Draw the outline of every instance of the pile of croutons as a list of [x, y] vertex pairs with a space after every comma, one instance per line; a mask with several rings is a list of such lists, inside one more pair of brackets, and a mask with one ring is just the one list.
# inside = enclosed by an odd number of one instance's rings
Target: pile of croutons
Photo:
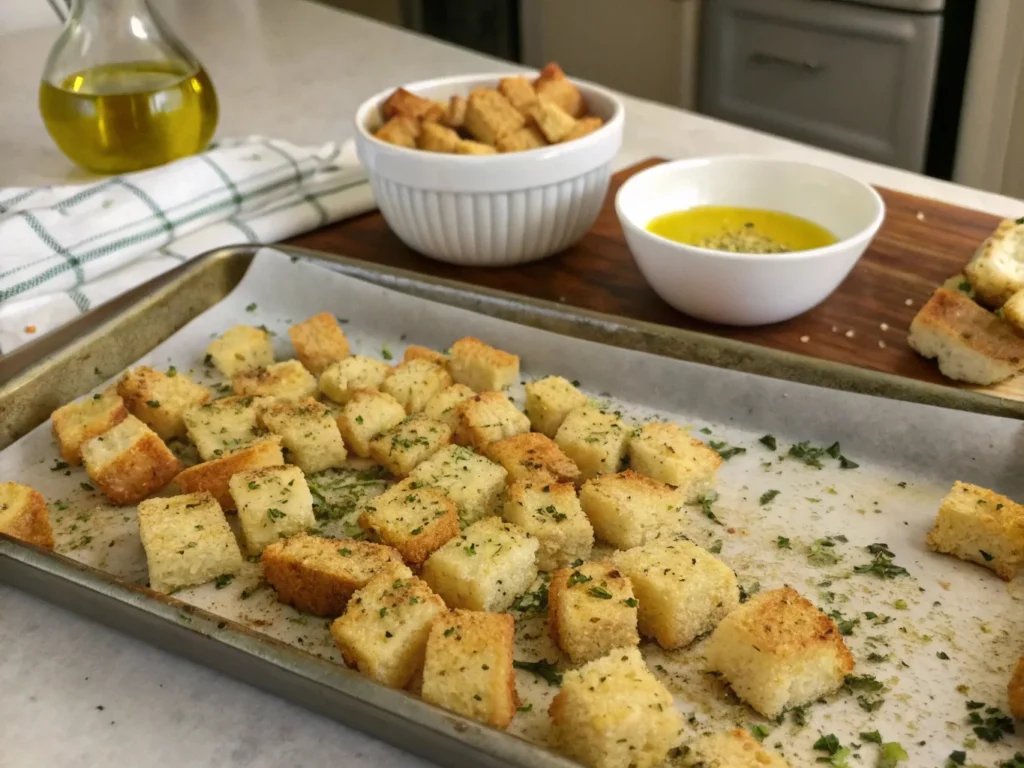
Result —
[[501, 79], [496, 89], [480, 88], [471, 92], [467, 98], [452, 96], [447, 104], [426, 99], [399, 87], [382, 105], [381, 112], [384, 124], [373, 134], [383, 141], [404, 147], [451, 154], [480, 155], [523, 151], [571, 141], [592, 133], [603, 125], [602, 118], [587, 114], [587, 106], [580, 92], [556, 63], [549, 63], [532, 82], [521, 75]]

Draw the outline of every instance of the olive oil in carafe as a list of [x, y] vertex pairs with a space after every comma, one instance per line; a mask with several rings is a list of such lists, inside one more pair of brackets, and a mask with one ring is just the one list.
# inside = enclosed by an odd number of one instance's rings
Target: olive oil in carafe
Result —
[[122, 173], [155, 166], [204, 150], [213, 135], [218, 117], [218, 104], [210, 78], [201, 67], [189, 70], [184, 62], [155, 61], [106, 64], [81, 71], [66, 77], [58, 84], [43, 81], [40, 91], [40, 110], [47, 129], [58, 147], [76, 163], [89, 170], [101, 173]]

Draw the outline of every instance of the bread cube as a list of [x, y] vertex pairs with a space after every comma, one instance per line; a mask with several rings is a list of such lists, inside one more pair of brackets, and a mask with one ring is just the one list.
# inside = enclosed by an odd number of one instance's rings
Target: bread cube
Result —
[[602, 475], [587, 481], [580, 490], [580, 502], [595, 531], [596, 537], [621, 550], [639, 546], [657, 537], [664, 528], [669, 528], [686, 512], [681, 509], [683, 499], [677, 489], [636, 473], [630, 470], [613, 475]]
[[506, 728], [513, 718], [518, 704], [513, 663], [515, 626], [511, 614], [501, 614], [456, 610], [438, 619], [431, 628], [426, 647], [421, 696], [425, 701], [500, 729]]
[[473, 91], [468, 98], [463, 127], [472, 137], [481, 142], [492, 146], [504, 135], [525, 126], [525, 119], [502, 94], [492, 89], [481, 88]]
[[265, 399], [233, 396], [219, 399], [191, 408], [185, 412], [184, 419], [189, 437], [203, 460], [208, 461], [249, 444], [267, 432], [259, 423], [258, 410]]
[[579, 478], [579, 469], [564, 453], [553, 440], [539, 433], [527, 432], [488, 445], [485, 450], [488, 457], [502, 465], [508, 473], [508, 482], [527, 480], [538, 484], [553, 483], [575, 483]]
[[144, 500], [138, 504], [138, 522], [141, 541], [145, 551], [149, 575], [149, 586], [154, 591], [168, 593], [182, 588], [206, 583], [222, 575], [235, 574], [242, 568], [242, 556], [235, 538], [222, 510], [213, 497], [207, 493], [196, 493], [165, 498]]
[[249, 555], [258, 555], [270, 544], [280, 539], [297, 534], [316, 527], [312, 497], [302, 470], [294, 466], [271, 466], [242, 471], [232, 476], [227, 483], [237, 511], [240, 525]]
[[686, 503], [693, 503], [713, 486], [716, 471], [722, 462], [721, 456], [701, 441], [692, 437], [676, 424], [653, 422], [645, 425], [631, 437], [629, 448], [630, 465], [633, 470], [652, 479], [678, 487]]
[[105, 432], [125, 419], [128, 412], [122, 399], [117, 393], [114, 387], [103, 392], [91, 395], [57, 409], [51, 415], [53, 434], [58, 443], [62, 460], [69, 464], [76, 465], [81, 464], [81, 447], [84, 442]]
[[285, 464], [281, 446], [281, 437], [273, 435], [230, 452], [219, 458], [190, 467], [179, 473], [174, 479], [181, 489], [187, 493], [209, 492], [217, 501], [221, 508], [227, 511], [236, 509], [230, 490], [229, 480], [237, 473], [252, 469], [279, 466]]
[[1024, 719], [1024, 657], [1020, 657], [1017, 662], [1010, 680], [1008, 684], [1008, 699], [1010, 711], [1014, 718], [1018, 719]]
[[454, 384], [437, 393], [427, 401], [423, 413], [434, 420], [446, 423], [454, 432], [458, 425], [457, 406], [475, 395], [472, 389], [462, 384]]
[[40, 547], [52, 549], [54, 545], [54, 538], [47, 504], [42, 494], [31, 487], [12, 482], [0, 483], [0, 534], [4, 534]]
[[927, 536], [928, 547], [935, 552], [950, 554], [960, 559], [975, 563], [990, 569], [1006, 581], [1011, 581], [1017, 573], [1024, 558], [1024, 507], [1006, 497], [985, 488], [957, 481], [942, 501], [932, 529]]
[[422, 411], [429, 400], [436, 394], [452, 384], [451, 376], [446, 369], [428, 360], [416, 359], [403, 363], [391, 369], [379, 389], [391, 395], [411, 414]]
[[456, 149], [462, 140], [455, 130], [435, 122], [422, 124], [420, 134], [417, 140], [417, 147], [423, 150], [444, 153], [455, 153]]
[[300, 323], [293, 325], [289, 328], [289, 336], [298, 358], [304, 367], [315, 376], [319, 376], [332, 364], [348, 357], [350, 350], [349, 343], [334, 315], [327, 312], [321, 312]]
[[353, 355], [330, 365], [321, 375], [319, 381], [319, 390], [332, 401], [345, 405], [353, 396], [356, 391], [364, 389], [378, 390], [392, 367], [383, 362], [360, 355]]
[[149, 426], [163, 440], [184, 436], [186, 432], [184, 414], [189, 408], [207, 402], [212, 396], [212, 391], [207, 387], [195, 383], [183, 374], [178, 374], [172, 368], [172, 374], [165, 374], [144, 365], [126, 372], [117, 385], [117, 392], [123, 400], [128, 411]]
[[422, 576], [451, 608], [499, 612], [506, 611], [520, 594], [526, 591], [537, 577], [536, 557], [538, 542], [515, 525], [493, 516], [474, 523], [430, 556], [423, 566]]
[[993, 309], [1000, 307], [1016, 292], [1024, 289], [1024, 221], [1007, 219], [1001, 222], [993, 233], [982, 245], [965, 268], [964, 272], [982, 304]]
[[525, 384], [525, 411], [531, 422], [532, 428], [550, 438], [554, 438], [566, 417], [572, 411], [587, 405], [588, 399], [574, 384], [560, 376], [551, 376]]
[[493, 147], [483, 143], [470, 140], [461, 140], [455, 149], [456, 154], [471, 155], [486, 155], [497, 154], [497, 150]]
[[564, 674], [562, 687], [549, 707], [552, 726], [551, 739], [554, 746], [567, 756], [591, 768], [651, 768], [662, 765], [671, 749], [677, 746], [682, 736], [683, 716], [676, 710], [672, 695], [647, 667], [638, 649], [633, 646], [614, 650], [602, 657]]
[[682, 759], [682, 765], [688, 768], [789, 768], [788, 763], [777, 754], [767, 749], [747, 731], [740, 728], [703, 736], [690, 743]]
[[578, 89], [565, 75], [559, 66], [555, 63], [549, 63], [543, 69], [534, 83], [534, 88], [539, 99], [543, 99], [553, 102], [574, 118], [580, 117], [587, 111], [582, 95]]
[[558, 104], [543, 97], [537, 103], [530, 107], [529, 115], [549, 143], [557, 143], [563, 140], [575, 127], [575, 119], [561, 108]]
[[427, 641], [432, 625], [446, 610], [444, 602], [420, 579], [409, 576], [405, 566], [388, 566], [373, 576], [365, 586], [353, 594], [343, 615], [332, 623], [331, 633], [346, 663], [371, 679], [393, 688], [404, 688], [422, 668]]
[[371, 500], [359, 517], [359, 524], [363, 529], [372, 531], [386, 544], [395, 548], [406, 562], [417, 565], [459, 533], [459, 521], [455, 504], [440, 491], [422, 486], [411, 478], [407, 478]]
[[411, 360], [426, 360], [434, 363], [442, 367], [447, 367], [449, 359], [447, 355], [427, 347], [416, 345], [409, 345], [406, 349], [403, 356], [403, 362], [407, 362]]
[[429, 99], [422, 97], [403, 88], [397, 88], [381, 106], [381, 114], [386, 120], [398, 115], [403, 115], [417, 119], [422, 118], [429, 113], [436, 103]]
[[372, 577], [385, 568], [398, 566], [402, 577], [411, 577], [412, 571], [401, 571], [402, 561], [398, 552], [391, 547], [359, 540], [327, 538], [302, 532], [285, 539], [278, 539], [265, 547], [260, 560], [266, 580], [276, 592], [279, 600], [302, 612], [333, 618], [342, 614], [353, 592], [365, 586]]
[[271, 432], [281, 437], [288, 462], [297, 465], [305, 474], [312, 474], [329, 468], [342, 466], [347, 458], [347, 454], [338, 424], [330, 409], [312, 398], [298, 402], [280, 402], [272, 403], [261, 409], [260, 417], [262, 425]]
[[523, 76], [504, 77], [499, 81], [498, 90], [512, 105], [521, 114], [525, 117], [529, 116], [529, 109], [537, 103], [537, 96], [532, 84]]
[[467, 386], [477, 392], [498, 392], [511, 386], [519, 379], [519, 356], [494, 348], [474, 337], [465, 337], [454, 342], [449, 353], [450, 358], [448, 367], [454, 381]]
[[466, 100], [462, 97], [454, 94], [450, 99], [448, 104], [443, 122], [451, 128], [458, 129], [463, 126], [467, 104]]
[[600, 117], [592, 116], [586, 116], [577, 120], [571, 130], [561, 138], [561, 143], [565, 143], [571, 141], [581, 138], [594, 132], [603, 126], [604, 122]]
[[638, 626], [642, 635], [653, 638], [664, 648], [670, 650], [688, 645], [701, 635], [714, 629], [722, 619], [739, 605], [739, 591], [736, 576], [729, 567], [702, 548], [686, 540], [653, 542], [624, 551], [614, 552], [611, 562], [629, 577], [638, 603]]
[[623, 422], [615, 415], [589, 406], [585, 406], [569, 412], [555, 436], [555, 441], [565, 454], [579, 467], [581, 479], [586, 480], [601, 474], [617, 472], [626, 455], [629, 442], [629, 433]]
[[370, 457], [370, 444], [373, 438], [398, 426], [406, 417], [405, 409], [389, 394], [373, 390], [356, 390], [343, 408], [337, 422], [346, 445], [357, 455], [363, 458]]
[[397, 477], [408, 475], [419, 463], [427, 459], [450, 441], [452, 432], [446, 424], [432, 420], [419, 412], [405, 418], [395, 427], [370, 441], [369, 450], [371, 458]]
[[530, 421], [502, 392], [482, 392], [463, 402], [456, 409], [457, 426], [455, 434], [455, 442], [483, 450], [491, 443], [528, 432], [530, 428]]
[[449, 497], [456, 506], [460, 520], [465, 524], [470, 524], [482, 518], [499, 512], [501, 496], [505, 489], [505, 469], [464, 447], [449, 444], [415, 468], [410, 475], [411, 479], [425, 486], [437, 489]]
[[580, 566], [560, 569], [553, 573], [548, 591], [548, 627], [552, 640], [576, 664], [598, 658], [613, 649], [639, 645], [637, 601], [629, 578], [615, 565], [609, 562], [600, 561], [584, 563]]
[[854, 660], [833, 621], [792, 588], [786, 587], [758, 594], [726, 616], [712, 634], [705, 648], [709, 671], [721, 673], [737, 695], [766, 718], [772, 719], [787, 709], [803, 705], [838, 689], [854, 667]]
[[396, 115], [390, 119], [374, 133], [375, 137], [388, 143], [412, 149], [416, 148], [416, 140], [420, 133], [421, 126], [419, 121], [405, 115]]
[[520, 527], [538, 540], [537, 567], [544, 572], [565, 567], [578, 559], [587, 560], [590, 556], [594, 541], [594, 533], [590, 523], [581, 507], [573, 485], [519, 480], [510, 486], [504, 509], [504, 518]]
[[318, 385], [316, 378], [297, 360], [288, 360], [262, 368], [236, 374], [232, 381], [233, 391], [240, 396], [265, 396], [286, 400], [297, 401], [316, 396]]
[[547, 142], [543, 133], [533, 125], [529, 125], [516, 131], [507, 134], [499, 139], [496, 146], [499, 152], [504, 153], [524, 151], [547, 146]]
[[230, 379], [239, 373], [267, 367], [274, 363], [274, 352], [269, 333], [266, 329], [240, 325], [232, 328], [210, 343], [206, 350], [207, 361], [213, 364], [222, 375]]
[[155, 432], [134, 416], [130, 415], [106, 432], [83, 443], [81, 447], [83, 462], [90, 479], [108, 499], [119, 505], [135, 504], [172, 481], [179, 469], [179, 462]]

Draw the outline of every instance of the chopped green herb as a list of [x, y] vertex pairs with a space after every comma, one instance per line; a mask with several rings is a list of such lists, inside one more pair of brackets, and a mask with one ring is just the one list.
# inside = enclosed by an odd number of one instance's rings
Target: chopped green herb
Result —
[[79, 484], [81, 488], [86, 491], [94, 491], [94, 487], [90, 484], [85, 482], [83, 482]]
[[259, 489], [259, 485], [254, 481], [250, 481], [248, 484], [248, 489], [253, 490]]
[[771, 434], [767, 434], [759, 438], [759, 443], [767, 447], [769, 450], [774, 451], [777, 449], [777, 441], [775, 437]]
[[998, 707], [985, 707], [984, 712], [984, 718], [979, 710], [970, 711], [968, 718], [969, 723], [973, 726], [974, 733], [983, 740], [990, 743], [1002, 740], [1005, 734], [1015, 734], [1015, 729], [1013, 719], [1007, 716]]
[[959, 750], [954, 750], [947, 758], [947, 765], [958, 766], [964, 765], [966, 760], [966, 752]]
[[55, 460], [54, 466], [49, 469], [53, 472], [62, 471], [68, 469], [69, 464], [63, 461], [59, 460]]
[[542, 614], [547, 610], [548, 604], [548, 587], [547, 583], [543, 583], [537, 590], [520, 595], [512, 604], [512, 608], [527, 614]]
[[877, 730], [870, 732], [861, 732], [859, 735], [862, 740], [866, 742], [875, 743], [881, 745], [883, 742], [880, 734]]
[[623, 599], [623, 603], [629, 607], [633, 608], [637, 607], [638, 603], [636, 598], [631, 597], [624, 600]]
[[381, 607], [379, 610], [379, 616], [382, 618], [386, 616], [389, 610], [385, 607]]
[[855, 573], [872, 573], [882, 579], [893, 579], [899, 576], [909, 575], [906, 569], [893, 563], [894, 554], [885, 543], [874, 543], [865, 548], [874, 556], [873, 562], [853, 567]]
[[592, 581], [592, 577], [585, 575], [578, 571], [573, 571], [568, 580], [568, 586], [572, 586]]
[[877, 764], [878, 768], [894, 768], [898, 763], [909, 759], [908, 753], [904, 749], [898, 742], [889, 742], [882, 745]]
[[763, 742], [766, 737], [770, 734], [770, 730], [763, 724], [756, 724], [749, 727], [749, 730], [752, 736], [759, 742]]
[[255, 303], [250, 303], [245, 307], [245, 311], [250, 313], [254, 312], [257, 308], [257, 304]]
[[357, 415], [354, 421], [358, 424], [363, 424], [363, 418], [361, 415]]
[[386, 344], [385, 346], [382, 347], [382, 355], [383, 359], [389, 361], [393, 359], [393, 355], [390, 351]]
[[831, 458], [837, 459], [841, 456], [841, 452], [840, 443], [837, 441], [824, 450]]
[[795, 725], [799, 727], [803, 727], [807, 725], [807, 712], [810, 706], [809, 703], [798, 707], [795, 707], [790, 710], [791, 717]]
[[612, 593], [603, 587], [595, 586], [588, 589], [588, 594], [599, 599], [612, 599]]
[[345, 557], [349, 557], [352, 553], [351, 549], [347, 548], [348, 547], [343, 547], [338, 550], [340, 555]]
[[831, 536], [826, 538], [818, 539], [813, 542], [808, 549], [807, 558], [810, 564], [820, 567], [827, 567], [837, 564], [841, 558], [834, 550], [835, 545], [835, 541]]
[[715, 490], [710, 490], [698, 497], [698, 502], [702, 508], [704, 514], [707, 518], [720, 525], [723, 524], [718, 519], [712, 509], [712, 505], [717, 500], [719, 496]]
[[993, 556], [989, 553], [983, 550], [979, 550], [980, 553], [985, 561], [989, 562], [993, 560]]
[[780, 490], [772, 489], [765, 492], [760, 496], [759, 500], [760, 506], [765, 506], [777, 497], [781, 492]]
[[760, 586], [759, 582], [753, 582], [749, 587], [739, 586], [739, 599], [740, 603], [745, 603], [754, 595], [760, 591]]
[[790, 539], [786, 537], [782, 536], [778, 536], [776, 542], [778, 549], [791, 549]]
[[177, 371], [175, 367], [173, 365], [168, 368], [166, 375], [169, 377], [174, 377], [177, 375]]
[[721, 553], [723, 545], [723, 541], [721, 539], [717, 539], [708, 547], [708, 551], [713, 554], [717, 554]]
[[801, 461], [809, 466], [819, 469], [823, 467], [821, 462], [821, 458], [825, 453], [825, 449], [812, 446], [809, 441], [803, 441], [791, 446], [787, 454], [788, 456]]
[[278, 509], [274, 508], [269, 508], [267, 512], [267, 516], [270, 521], [273, 521], [285, 517], [285, 513]]
[[712, 430], [706, 427], [705, 427], [700, 430], [701, 433], [709, 435], [712, 434]]
[[841, 469], [854, 469], [859, 467], [859, 464], [851, 460], [844, 456], [840, 456], [839, 459]]
[[235, 574], [223, 574], [215, 578], [214, 584], [217, 590], [222, 589], [229, 585], [234, 578], [235, 578]]
[[512, 663], [514, 667], [520, 669], [530, 672], [539, 677], [547, 681], [549, 685], [558, 686], [562, 685], [562, 673], [559, 672], [555, 664], [544, 659], [533, 662], [525, 662], [516, 660]]
[[533, 707], [532, 702], [522, 706], [517, 707], [517, 712], [526, 713], [532, 711]]
[[449, 637], [455, 632], [455, 628], [453, 627], [449, 627], [449, 628], [445, 630], [443, 634], [444, 634], [445, 637]]
[[473, 556], [476, 555], [476, 551], [475, 542], [469, 545], [464, 547], [463, 548], [467, 555]]

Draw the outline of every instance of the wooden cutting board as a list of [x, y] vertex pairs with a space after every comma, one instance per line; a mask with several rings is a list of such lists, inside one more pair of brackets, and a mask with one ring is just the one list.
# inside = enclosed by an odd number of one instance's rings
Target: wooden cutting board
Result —
[[[916, 379], [964, 387], [942, 377], [933, 363], [921, 358], [909, 348], [905, 338], [912, 318], [938, 285], [959, 271], [1001, 219], [996, 216], [879, 187], [888, 209], [885, 222], [865, 255], [836, 292], [815, 309], [787, 322], [755, 328], [737, 328], [715, 325], [689, 318], [662, 301], [644, 279], [628, 249], [614, 210], [614, 197], [620, 185], [635, 172], [664, 161], [652, 158], [614, 175], [605, 204], [593, 228], [577, 245], [551, 258], [528, 265], [494, 269], [460, 267], [433, 261], [410, 250], [389, 230], [381, 214], [374, 212], [293, 238], [288, 244], [319, 250], [606, 313], [693, 330]], [[1024, 375], [990, 388], [971, 388], [1000, 397], [1024, 401]]]

